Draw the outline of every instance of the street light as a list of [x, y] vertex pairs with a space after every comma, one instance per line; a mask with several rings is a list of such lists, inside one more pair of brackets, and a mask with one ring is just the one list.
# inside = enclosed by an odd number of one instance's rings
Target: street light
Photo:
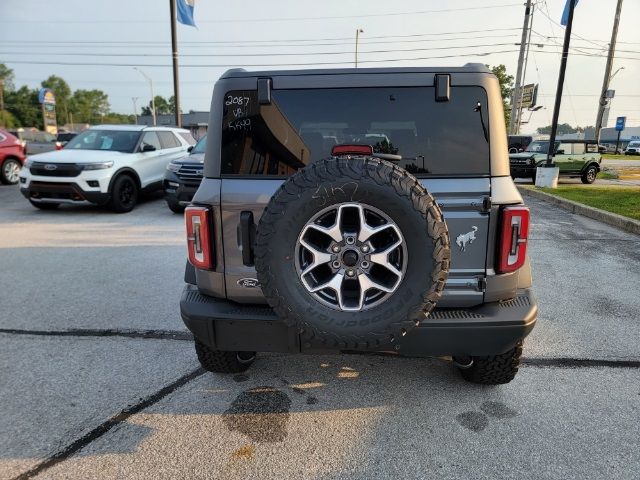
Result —
[[358, 49], [359, 35], [360, 33], [364, 33], [363, 29], [357, 28], [359, 29], [356, 29], [355, 51], [355, 68], [358, 68]]
[[132, 97], [133, 104], [134, 118], [134, 123], [137, 124], [137, 101], [139, 97]]
[[530, 113], [528, 119], [525, 121], [520, 121], [520, 124], [528, 124], [530, 121], [533, 113], [543, 108], [543, 106], [535, 106], [537, 107], [527, 109]]
[[152, 79], [147, 75], [140, 69], [137, 67], [132, 67], [137, 71], [148, 81], [150, 86], [151, 100], [152, 111], [153, 125], [156, 126], [156, 116], [155, 99]]

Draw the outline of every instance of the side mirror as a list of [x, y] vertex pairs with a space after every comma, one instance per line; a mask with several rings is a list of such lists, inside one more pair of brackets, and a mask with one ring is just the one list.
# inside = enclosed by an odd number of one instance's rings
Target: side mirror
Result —
[[560, 155], [564, 154], [564, 150], [557, 150], [556, 153], [556, 155]]
[[149, 152], [154, 151], [156, 150], [155, 146], [154, 146], [150, 144], [143, 144], [142, 148], [142, 152]]
[[194, 146], [189, 146], [187, 150], [188, 153], [189, 151], [189, 153], [193, 150]]

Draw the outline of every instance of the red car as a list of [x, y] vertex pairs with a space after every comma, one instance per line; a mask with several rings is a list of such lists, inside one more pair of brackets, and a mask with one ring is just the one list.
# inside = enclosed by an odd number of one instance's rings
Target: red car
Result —
[[23, 165], [26, 158], [24, 146], [20, 140], [5, 130], [0, 129], [0, 181], [4, 184], [17, 184], [19, 179], [19, 173]]

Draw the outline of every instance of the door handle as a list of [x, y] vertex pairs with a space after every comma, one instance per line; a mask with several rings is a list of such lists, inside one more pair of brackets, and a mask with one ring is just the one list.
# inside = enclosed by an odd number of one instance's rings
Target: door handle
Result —
[[252, 266], [254, 263], [254, 253], [255, 231], [256, 230], [253, 218], [253, 213], [250, 211], [242, 211], [240, 215], [240, 243], [242, 250], [242, 261], [245, 266]]

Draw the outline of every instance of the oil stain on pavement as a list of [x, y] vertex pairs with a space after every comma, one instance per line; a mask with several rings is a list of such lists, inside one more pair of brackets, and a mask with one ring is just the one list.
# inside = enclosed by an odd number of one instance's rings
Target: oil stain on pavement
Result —
[[291, 400], [287, 394], [270, 386], [261, 386], [241, 392], [222, 416], [223, 422], [228, 429], [244, 434], [254, 442], [259, 443], [267, 442], [272, 443], [283, 441], [287, 435], [287, 424], [289, 420], [289, 412], [291, 405]]
[[489, 424], [489, 417], [501, 420], [513, 418], [518, 415], [517, 411], [500, 402], [488, 401], [483, 403], [479, 409], [483, 411], [468, 411], [457, 415], [456, 419], [459, 424], [465, 428], [474, 432], [482, 432]]

